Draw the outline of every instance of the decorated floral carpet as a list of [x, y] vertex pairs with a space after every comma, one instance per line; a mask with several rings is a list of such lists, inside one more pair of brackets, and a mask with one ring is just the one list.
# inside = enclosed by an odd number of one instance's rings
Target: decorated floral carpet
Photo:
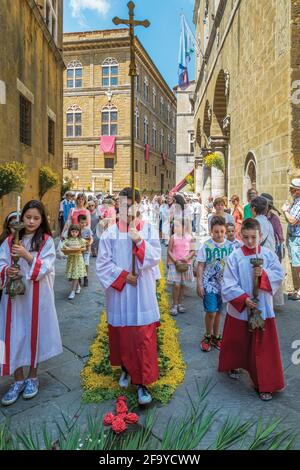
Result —
[[[161, 325], [158, 329], [158, 352], [160, 377], [158, 381], [149, 386], [153, 399], [165, 404], [170, 400], [177, 387], [183, 382], [186, 365], [185, 365], [180, 348], [178, 336], [179, 332], [175, 321], [170, 315], [170, 308], [168, 295], [166, 291], [166, 283], [163, 266], [162, 262], [160, 266], [162, 277], [157, 286], [157, 297], [159, 305], [161, 317]], [[125, 391], [119, 387], [118, 382], [121, 372], [120, 368], [111, 366], [109, 360], [108, 329], [106, 317], [106, 313], [104, 311], [101, 315], [97, 331], [97, 336], [90, 349], [90, 358], [87, 363], [81, 374], [83, 393], [83, 401], [87, 403], [95, 402], [99, 402], [110, 399], [117, 398], [120, 394], [125, 395], [133, 405], [136, 403], [136, 387], [131, 386]]]

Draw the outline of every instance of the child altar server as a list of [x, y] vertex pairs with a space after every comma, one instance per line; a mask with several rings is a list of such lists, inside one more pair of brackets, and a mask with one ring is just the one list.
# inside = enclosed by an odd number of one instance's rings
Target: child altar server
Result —
[[[31, 200], [24, 206], [21, 217], [24, 227], [20, 232], [21, 245], [13, 244], [13, 236], [9, 236], [0, 247], [0, 269], [2, 286], [6, 285], [8, 278], [13, 279], [21, 274], [25, 289], [25, 295], [17, 295], [12, 298], [4, 291], [0, 305], [0, 343], [4, 344], [3, 353], [0, 359], [1, 375], [14, 375], [14, 382], [2, 399], [2, 405], [12, 405], [19, 397], [22, 392], [23, 399], [30, 399], [37, 395], [39, 388], [37, 373], [38, 364], [62, 353], [62, 346], [54, 300], [54, 278], [55, 248], [54, 243], [43, 204], [39, 201]], [[18, 256], [20, 269], [12, 267], [12, 256]], [[23, 368], [25, 365], [30, 367], [27, 379], [25, 381]]]
[[[272, 399], [272, 394], [284, 388], [284, 379], [273, 306], [273, 296], [281, 285], [284, 277], [283, 270], [276, 254], [267, 248], [258, 246], [258, 230], [261, 241], [262, 236], [259, 221], [250, 218], [244, 221], [241, 228], [242, 247], [235, 250], [227, 260], [223, 278], [222, 295], [223, 299], [227, 303], [227, 314], [224, 328], [223, 337], [219, 360], [219, 372], [228, 371], [231, 378], [239, 378], [239, 368], [247, 370], [261, 399], [265, 401]], [[248, 323], [249, 308], [258, 308], [261, 312], [260, 316], [265, 322], [264, 329], [255, 329], [251, 332]], [[253, 286], [253, 274], [259, 278], [259, 285], [258, 304], [252, 300]], [[263, 260], [263, 267], [253, 267], [250, 260], [257, 256]]]
[[[154, 227], [138, 219], [132, 222], [132, 202], [133, 194], [131, 188], [126, 188], [120, 192], [120, 211], [118, 223], [111, 226], [103, 233], [100, 240], [96, 268], [97, 275], [106, 293], [106, 308], [108, 317], [110, 358], [111, 366], [121, 366], [123, 371], [119, 383], [121, 387], [127, 387], [131, 383], [138, 386], [138, 401], [142, 406], [149, 403], [153, 400], [146, 386], [158, 380], [157, 333], [160, 317], [156, 294], [157, 267], [161, 258], [161, 250], [158, 232]], [[132, 270], [132, 253], [135, 253], [136, 265], [136, 275], [131, 274]], [[136, 203], [140, 203], [140, 194], [136, 190], [135, 197]]]

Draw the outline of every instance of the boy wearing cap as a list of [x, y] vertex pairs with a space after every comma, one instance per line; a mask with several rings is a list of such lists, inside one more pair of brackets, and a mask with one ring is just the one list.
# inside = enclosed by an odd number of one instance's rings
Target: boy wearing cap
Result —
[[293, 202], [290, 207], [287, 203], [283, 205], [282, 210], [284, 214], [285, 218], [288, 223], [288, 244], [292, 267], [296, 273], [298, 284], [298, 288], [295, 288], [295, 291], [288, 296], [292, 300], [300, 300], [300, 178], [296, 178], [291, 181], [290, 188], [290, 193], [293, 198]]

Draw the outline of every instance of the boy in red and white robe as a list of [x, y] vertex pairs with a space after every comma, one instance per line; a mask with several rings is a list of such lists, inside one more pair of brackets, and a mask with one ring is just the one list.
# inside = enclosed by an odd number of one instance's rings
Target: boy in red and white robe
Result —
[[[157, 267], [161, 258], [161, 250], [158, 232], [154, 227], [137, 219], [132, 227], [128, 225], [129, 220], [128, 213], [132, 204], [132, 192], [130, 188], [125, 188], [120, 194], [120, 215], [119, 222], [108, 228], [101, 237], [96, 265], [97, 276], [106, 293], [106, 306], [109, 330], [110, 363], [114, 366], [121, 366], [123, 370], [119, 383], [121, 387], [127, 387], [130, 381], [138, 387], [138, 400], [140, 404], [147, 404], [151, 402], [152, 398], [146, 386], [158, 380], [157, 333], [160, 317], [156, 294]], [[134, 251], [136, 262], [136, 276], [132, 275], [132, 255]], [[136, 190], [136, 202], [140, 203], [140, 196]]]
[[[224, 275], [224, 280], [222, 288], [222, 298], [227, 303], [227, 311], [219, 360], [219, 372], [228, 371], [231, 378], [238, 378], [238, 369], [242, 368], [248, 371], [261, 399], [266, 401], [272, 399], [272, 393], [284, 388], [283, 370], [275, 321], [275, 316], [273, 306], [273, 296], [280, 286], [284, 278], [284, 272], [276, 254], [264, 247], [258, 247], [259, 257], [264, 259], [263, 268], [255, 268], [251, 265], [250, 260], [256, 256], [256, 251], [255, 247], [257, 230], [260, 230], [259, 222], [253, 219], [246, 219], [243, 223], [241, 230], [241, 236], [244, 246], [234, 251], [227, 260]], [[259, 300], [258, 307], [261, 312], [261, 316], [265, 321], [265, 329], [250, 332], [248, 325], [248, 307], [252, 308], [258, 305], [251, 300], [253, 289], [253, 274], [254, 268], [259, 277]]]

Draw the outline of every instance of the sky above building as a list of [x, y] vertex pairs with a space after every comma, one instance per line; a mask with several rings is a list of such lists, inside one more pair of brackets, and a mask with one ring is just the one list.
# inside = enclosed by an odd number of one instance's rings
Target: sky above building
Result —
[[[187, 21], [194, 33], [194, 27], [192, 20], [193, 16], [194, 0], [135, 0], [136, 7], [135, 10], [137, 20], [141, 20], [148, 19], [151, 23], [150, 28], [146, 29], [142, 27], [136, 28], [136, 33], [143, 45], [169, 85], [172, 89], [178, 82], [178, 58], [180, 34], [180, 15], [182, 11], [185, 14]], [[128, 18], [128, 10], [127, 6], [128, 0], [64, 0], [64, 32], [71, 32], [95, 30], [110, 29], [115, 27], [112, 22], [112, 17], [117, 16], [124, 18]], [[190, 62], [189, 71], [190, 80], [194, 79], [194, 62]]]

